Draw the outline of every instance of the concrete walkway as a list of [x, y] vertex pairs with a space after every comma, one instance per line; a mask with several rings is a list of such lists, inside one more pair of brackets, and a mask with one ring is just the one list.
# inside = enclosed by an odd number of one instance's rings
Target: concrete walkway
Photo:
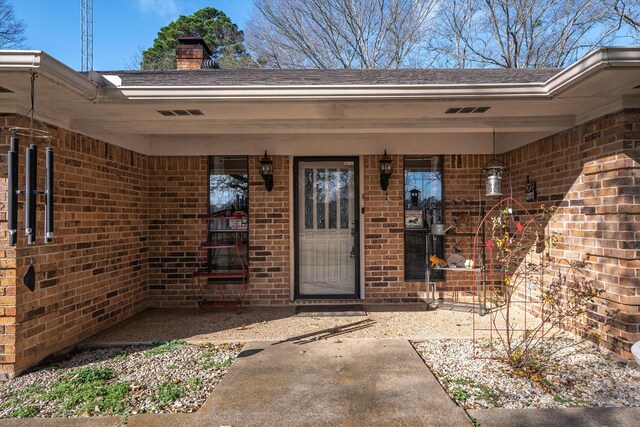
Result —
[[[220, 384], [198, 413], [188, 417], [180, 416], [162, 419], [165, 425], [236, 426], [278, 426], [285, 425], [308, 426], [418, 426], [464, 426], [470, 423], [464, 411], [452, 402], [407, 340], [383, 340], [351, 339], [342, 341], [336, 340], [273, 342], [259, 342], [248, 344]], [[157, 425], [158, 416], [141, 416], [129, 417], [128, 426]]]
[[[224, 378], [200, 410], [193, 414], [156, 414], [113, 417], [0, 420], [0, 426], [58, 427], [67, 426], [128, 426], [132, 427], [151, 426], [193, 427], [198, 426], [285, 426], [467, 426], [471, 424], [464, 410], [454, 404], [406, 339], [325, 339], [301, 338], [284, 341], [256, 342], [247, 344]], [[588, 426], [637, 426], [640, 418], [640, 408], [573, 408], [569, 409], [523, 410], [493, 409], [468, 411], [481, 427]]]

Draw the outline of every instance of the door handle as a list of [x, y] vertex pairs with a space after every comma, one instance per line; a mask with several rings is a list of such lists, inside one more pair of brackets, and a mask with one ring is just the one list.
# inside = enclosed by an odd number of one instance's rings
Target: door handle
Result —
[[355, 236], [358, 231], [358, 220], [354, 219], [352, 222], [352, 226], [351, 233], [352, 236]]

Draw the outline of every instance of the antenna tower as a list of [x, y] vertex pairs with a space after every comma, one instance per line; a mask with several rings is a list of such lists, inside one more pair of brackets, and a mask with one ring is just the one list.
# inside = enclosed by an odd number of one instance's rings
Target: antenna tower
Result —
[[80, 0], [81, 10], [81, 70], [86, 71], [93, 70], [93, 0]]

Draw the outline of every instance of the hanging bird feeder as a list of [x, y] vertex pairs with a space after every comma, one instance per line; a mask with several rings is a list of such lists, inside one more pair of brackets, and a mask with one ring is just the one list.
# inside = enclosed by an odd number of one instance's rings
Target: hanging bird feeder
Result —
[[486, 176], [486, 196], [501, 196], [503, 193], [502, 188], [503, 174], [509, 171], [509, 168], [507, 164], [501, 161], [496, 158], [495, 141], [495, 129], [493, 132], [493, 154], [494, 158], [488, 162], [483, 167], [483, 172]]

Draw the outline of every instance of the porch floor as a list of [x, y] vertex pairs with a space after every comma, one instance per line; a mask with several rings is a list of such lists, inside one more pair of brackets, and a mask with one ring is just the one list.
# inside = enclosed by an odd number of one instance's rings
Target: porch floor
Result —
[[[296, 307], [247, 307], [239, 315], [232, 310], [213, 310], [200, 312], [192, 308], [158, 308], [148, 309], [86, 340], [82, 345], [89, 347], [112, 344], [149, 343], [180, 339], [191, 343], [214, 342], [247, 342], [269, 340], [281, 341], [302, 339], [347, 338], [400, 338], [416, 340], [443, 338], [471, 338], [473, 331], [473, 315], [470, 310], [460, 311], [447, 307], [428, 311], [425, 305], [365, 305], [367, 316], [333, 317], [296, 317]], [[489, 328], [490, 316], [475, 315], [477, 324], [484, 328]], [[485, 335], [482, 330], [477, 336]]]

